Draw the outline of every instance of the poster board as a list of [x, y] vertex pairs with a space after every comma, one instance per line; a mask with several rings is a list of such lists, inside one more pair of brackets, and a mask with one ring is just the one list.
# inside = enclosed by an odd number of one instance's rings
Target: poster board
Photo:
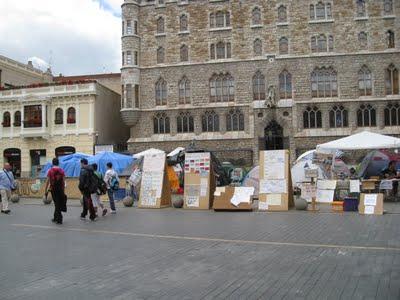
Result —
[[260, 180], [259, 195], [259, 210], [268, 211], [287, 211], [293, 204], [293, 198], [291, 176], [290, 171], [289, 150], [272, 150], [270, 151], [260, 151], [260, 161], [259, 176]]
[[215, 182], [212, 170], [211, 154], [208, 152], [201, 152], [197, 153], [185, 153], [185, 162], [184, 169], [185, 173], [184, 178], [184, 209], [211, 209], [213, 202], [213, 196], [215, 188]]
[[167, 207], [171, 206], [171, 194], [170, 187], [166, 172], [166, 153], [158, 153], [156, 154], [147, 155], [144, 157], [140, 193], [138, 207], [141, 208], [158, 208]]
[[252, 203], [254, 192], [254, 187], [239, 187], [227, 186], [225, 187], [217, 187], [214, 193], [214, 197], [213, 208], [216, 211], [221, 210], [248, 211], [252, 211]]

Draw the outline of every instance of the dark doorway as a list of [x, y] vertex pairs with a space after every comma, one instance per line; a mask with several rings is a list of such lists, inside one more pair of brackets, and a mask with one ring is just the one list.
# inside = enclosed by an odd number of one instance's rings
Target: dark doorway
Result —
[[4, 160], [4, 162], [8, 162], [11, 166], [12, 167], [12, 171], [15, 177], [20, 177], [21, 175], [21, 150], [17, 148], [7, 148], [9, 149], [5, 149], [3, 154]]
[[279, 150], [284, 149], [284, 147], [283, 128], [274, 120], [268, 124], [264, 131], [265, 143], [265, 150]]
[[63, 146], [55, 149], [55, 156], [57, 157], [66, 155], [73, 154], [76, 152], [75, 148], [71, 146]]
[[39, 149], [35, 150], [30, 150], [31, 164], [31, 175], [33, 178], [38, 176], [42, 168], [46, 163], [46, 150], [44, 149]]

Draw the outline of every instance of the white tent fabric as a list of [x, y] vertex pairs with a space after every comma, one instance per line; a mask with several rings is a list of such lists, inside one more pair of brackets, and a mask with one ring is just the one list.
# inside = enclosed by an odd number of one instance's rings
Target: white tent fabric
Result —
[[133, 155], [134, 158], [138, 158], [143, 157], [147, 155], [149, 155], [161, 153], [165, 153], [164, 151], [157, 149], [153, 148], [149, 148], [151, 149], [148, 149], [139, 153]]
[[326, 143], [318, 145], [317, 147], [317, 151], [322, 152], [326, 151], [341, 150], [349, 150], [372, 149], [379, 149], [400, 148], [400, 139], [393, 137], [370, 132], [368, 131], [365, 131], [343, 138]]
[[171, 157], [179, 153], [180, 152], [185, 150], [186, 149], [182, 147], [178, 147], [172, 151], [166, 155], [168, 156], [166, 157]]

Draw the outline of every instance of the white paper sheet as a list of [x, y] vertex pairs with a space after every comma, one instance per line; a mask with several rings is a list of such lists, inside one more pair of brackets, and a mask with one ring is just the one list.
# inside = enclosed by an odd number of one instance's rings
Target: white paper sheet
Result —
[[161, 198], [162, 193], [162, 189], [163, 171], [146, 171], [148, 172], [143, 172], [141, 184], [141, 194], [140, 196], [142, 205], [149, 206], [156, 206], [157, 198]]
[[350, 193], [360, 193], [360, 180], [350, 180]]
[[281, 194], [268, 194], [267, 197], [266, 203], [269, 205], [281, 205], [282, 203], [282, 199]]
[[324, 203], [329, 203], [333, 202], [334, 194], [334, 190], [327, 190], [317, 189], [317, 196], [316, 198], [317, 202]]
[[285, 151], [279, 150], [275, 150], [271, 151], [265, 151], [264, 154], [264, 163], [263, 178], [266, 179], [284, 179], [285, 177]]
[[147, 156], [144, 157], [143, 168], [143, 170], [144, 172], [149, 171], [162, 171], [164, 170], [165, 160], [165, 153], [157, 153], [159, 154], [155, 154]]
[[254, 187], [235, 187], [234, 193], [230, 201], [234, 206], [238, 206], [241, 203], [250, 203], [251, 197], [252, 196], [254, 195]]
[[203, 197], [207, 196], [208, 186], [208, 178], [201, 178], [200, 181], [200, 196]]
[[193, 196], [187, 196], [186, 199], [186, 203], [188, 207], [199, 207], [199, 197]]
[[393, 188], [393, 181], [391, 180], [382, 180], [380, 183], [380, 187], [378, 187], [382, 190], [392, 190]]
[[260, 212], [262, 210], [268, 210], [268, 204], [265, 202], [259, 201], [259, 208]]
[[364, 205], [367, 206], [375, 206], [377, 201], [377, 196], [379, 195], [375, 194], [364, 194]]
[[364, 209], [364, 214], [374, 214], [374, 212], [375, 206], [365, 206]]
[[307, 183], [303, 183], [301, 187], [301, 197], [307, 200], [309, 200], [311, 201], [313, 197], [316, 197], [317, 192], [317, 188], [315, 184]]
[[222, 195], [220, 194], [225, 192], [225, 187], [216, 187], [216, 189], [214, 193], [214, 196], [220, 196]]
[[287, 183], [286, 179], [272, 180], [267, 180], [263, 179], [265, 180], [260, 180], [260, 185], [259, 189], [260, 189], [259, 193], [262, 194], [276, 194], [287, 193]]
[[200, 195], [200, 185], [196, 184], [188, 184], [184, 186], [186, 187], [185, 188], [184, 195], [190, 197], [199, 197]]
[[317, 183], [317, 188], [323, 190], [334, 190], [336, 187], [336, 180], [318, 180]]

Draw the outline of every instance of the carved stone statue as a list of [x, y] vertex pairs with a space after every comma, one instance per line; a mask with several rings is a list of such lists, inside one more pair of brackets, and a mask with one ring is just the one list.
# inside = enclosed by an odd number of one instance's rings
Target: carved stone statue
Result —
[[276, 96], [275, 87], [272, 85], [271, 84], [268, 88], [268, 94], [266, 102], [266, 106], [269, 108], [274, 108], [276, 105]]

